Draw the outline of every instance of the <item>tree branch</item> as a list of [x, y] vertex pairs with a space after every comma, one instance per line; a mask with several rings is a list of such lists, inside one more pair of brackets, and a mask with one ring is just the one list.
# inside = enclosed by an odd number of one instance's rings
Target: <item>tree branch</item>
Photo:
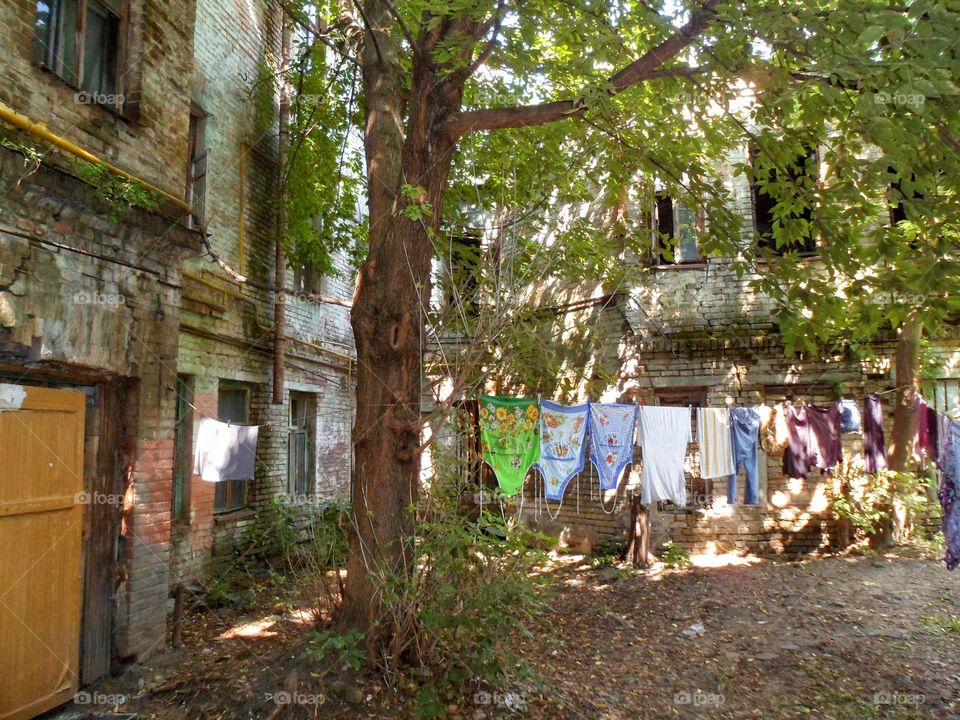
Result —
[[[583, 115], [587, 109], [579, 98], [525, 106], [492, 108], [463, 112], [451, 117], [446, 128], [451, 137], [458, 138], [470, 132], [541, 125]], [[690, 74], [692, 69], [685, 66], [681, 68], [662, 68], [663, 64], [673, 58], [693, 41], [710, 24], [713, 9], [721, 0], [705, 0], [699, 11], [693, 14], [688, 22], [673, 35], [615, 74], [609, 79], [611, 95], [616, 95], [631, 86], [653, 78]]]

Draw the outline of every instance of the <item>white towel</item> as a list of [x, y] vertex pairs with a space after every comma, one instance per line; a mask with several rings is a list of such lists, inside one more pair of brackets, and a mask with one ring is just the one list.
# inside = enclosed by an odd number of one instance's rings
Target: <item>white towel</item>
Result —
[[230, 480], [253, 480], [259, 427], [230, 424], [204, 417], [200, 422], [195, 445], [195, 462], [194, 473], [200, 475], [202, 480], [214, 482]]
[[700, 451], [700, 476], [707, 479], [712, 478], [727, 477], [735, 473], [732, 444], [729, 408], [697, 408], [697, 432]]
[[642, 485], [642, 502], [647, 505], [654, 501], [669, 500], [679, 507], [686, 506], [686, 491], [684, 464], [688, 443], [692, 441], [689, 407], [644, 407], [639, 408], [639, 422], [643, 452]]

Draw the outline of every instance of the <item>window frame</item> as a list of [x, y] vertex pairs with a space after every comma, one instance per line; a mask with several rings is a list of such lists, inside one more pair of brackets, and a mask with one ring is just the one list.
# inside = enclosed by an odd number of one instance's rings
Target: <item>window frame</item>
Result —
[[[676, 387], [658, 388], [654, 390], [654, 405], [659, 406], [686, 407], [690, 410], [691, 434], [692, 442], [687, 445], [686, 456], [694, 460], [689, 470], [684, 472], [686, 493], [694, 499], [687, 508], [710, 508], [713, 503], [712, 480], [702, 478], [700, 464], [700, 449], [697, 428], [696, 408], [707, 407], [708, 388], [704, 386], [691, 386], [689, 387]], [[669, 501], [661, 501], [657, 504], [663, 509]], [[704, 503], [698, 502], [701, 497]]]
[[[316, 393], [291, 391], [289, 404], [290, 408], [289, 416], [287, 470], [287, 493], [296, 500], [311, 498], [316, 495], [316, 433]], [[297, 478], [294, 454], [297, 440], [302, 441], [304, 457], [299, 459], [302, 463], [303, 477]], [[295, 403], [301, 406], [305, 413], [303, 417], [295, 417]]]
[[188, 224], [190, 228], [204, 229], [205, 225], [205, 206], [207, 191], [206, 181], [208, 174], [209, 149], [206, 144], [206, 122], [209, 114], [197, 105], [192, 103], [190, 111], [188, 149], [188, 162], [187, 167], [185, 199], [192, 209]]
[[[77, 97], [85, 93], [84, 104], [96, 105], [120, 114], [125, 112], [125, 70], [128, 60], [129, 0], [116, 0], [117, 8], [113, 8], [107, 0], [76, 0], [76, 15], [73, 30], [74, 37], [73, 62], [72, 70], [67, 68], [66, 59], [60, 55], [66, 31], [61, 18], [54, 19], [55, 13], [62, 10], [63, 0], [48, 0], [49, 11], [47, 34], [45, 38], [38, 33], [39, 1], [34, 3], [34, 35], [35, 59], [38, 65], [77, 91]], [[112, 63], [114, 87], [109, 89], [89, 87], [84, 78], [89, 54], [86, 47], [89, 12], [92, 4], [116, 20], [116, 39], [115, 56]], [[52, 33], [56, 36], [56, 42], [52, 45], [48, 42]]]
[[[220, 380], [217, 388], [218, 402], [218, 419], [222, 422], [231, 422], [239, 424], [250, 424], [251, 404], [254, 388], [253, 384], [240, 381], [226, 380]], [[215, 484], [214, 514], [224, 514], [246, 509], [249, 505], [249, 493], [250, 480], [225, 480]], [[222, 392], [226, 391], [240, 391], [244, 393], [244, 417], [243, 421], [233, 418], [224, 420], [221, 407], [222, 399]]]
[[[650, 226], [653, 232], [653, 246], [651, 252], [653, 263], [656, 267], [701, 267], [706, 262], [700, 244], [700, 238], [704, 231], [704, 218], [700, 208], [691, 208], [665, 192], [657, 192], [654, 196], [654, 200], [650, 216]], [[682, 239], [678, 234], [686, 224], [680, 222], [682, 212], [689, 212], [693, 222], [690, 226], [694, 234], [693, 245], [696, 255], [688, 259], [684, 257]], [[671, 259], [663, 253], [667, 249], [664, 245], [662, 235], [668, 235], [674, 242], [671, 247], [675, 256]], [[664, 212], [660, 212], [668, 206], [669, 217], [668, 231], [661, 230]], [[676, 252], [680, 250], [680, 259], [676, 259]]]

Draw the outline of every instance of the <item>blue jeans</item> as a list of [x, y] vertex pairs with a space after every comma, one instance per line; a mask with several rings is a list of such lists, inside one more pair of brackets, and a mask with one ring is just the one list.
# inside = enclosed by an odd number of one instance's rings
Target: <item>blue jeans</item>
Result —
[[755, 505], [759, 503], [758, 454], [760, 418], [759, 412], [753, 407], [730, 407], [732, 441], [735, 473], [728, 478], [728, 504], [736, 504], [737, 496], [737, 483], [739, 470], [742, 465], [746, 476], [744, 504]]

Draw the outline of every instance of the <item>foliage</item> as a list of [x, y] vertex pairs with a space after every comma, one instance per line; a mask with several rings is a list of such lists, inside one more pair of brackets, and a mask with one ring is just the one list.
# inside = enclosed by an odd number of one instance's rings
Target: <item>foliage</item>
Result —
[[327, 672], [336, 667], [341, 666], [354, 671], [358, 670], [362, 664], [365, 656], [363, 647], [364, 633], [356, 629], [350, 629], [344, 635], [339, 635], [329, 630], [322, 631], [312, 630], [308, 633], [308, 643], [302, 653], [305, 658], [324, 667]]
[[868, 474], [861, 456], [852, 457], [844, 453], [843, 461], [836, 468], [833, 477], [834, 482], [829, 491], [833, 512], [837, 519], [848, 521], [860, 537], [872, 535], [880, 530], [884, 522], [890, 518], [896, 500], [911, 514], [922, 513], [931, 510], [931, 503], [926, 491], [929, 480], [914, 473], [885, 471]]
[[539, 540], [522, 525], [486, 509], [476, 518], [464, 513], [458, 475], [446, 472], [434, 477], [418, 511], [417, 531], [412, 574], [375, 568], [377, 589], [383, 597], [392, 627], [400, 629], [382, 657], [383, 669], [394, 675], [401, 672], [404, 658], [412, 664], [420, 688], [417, 701], [417, 717], [440, 717], [446, 702], [461, 699], [469, 686], [485, 685], [500, 688], [529, 676], [529, 670], [512, 654], [509, 641], [521, 634], [528, 634], [543, 606], [542, 582], [533, 570], [544, 559], [541, 551], [532, 548]]
[[115, 223], [121, 222], [129, 211], [135, 206], [151, 211], [156, 211], [161, 207], [162, 196], [137, 182], [123, 177], [116, 174], [103, 165], [84, 161], [73, 162], [73, 168], [78, 178], [94, 186], [98, 197], [108, 205], [108, 218]]
[[661, 558], [666, 566], [673, 569], [682, 569], [690, 567], [692, 564], [688, 552], [682, 547], [670, 540], [665, 545]]
[[951, 615], [947, 616], [926, 616], [922, 618], [923, 625], [944, 634], [955, 633], [960, 633], [960, 615]]

